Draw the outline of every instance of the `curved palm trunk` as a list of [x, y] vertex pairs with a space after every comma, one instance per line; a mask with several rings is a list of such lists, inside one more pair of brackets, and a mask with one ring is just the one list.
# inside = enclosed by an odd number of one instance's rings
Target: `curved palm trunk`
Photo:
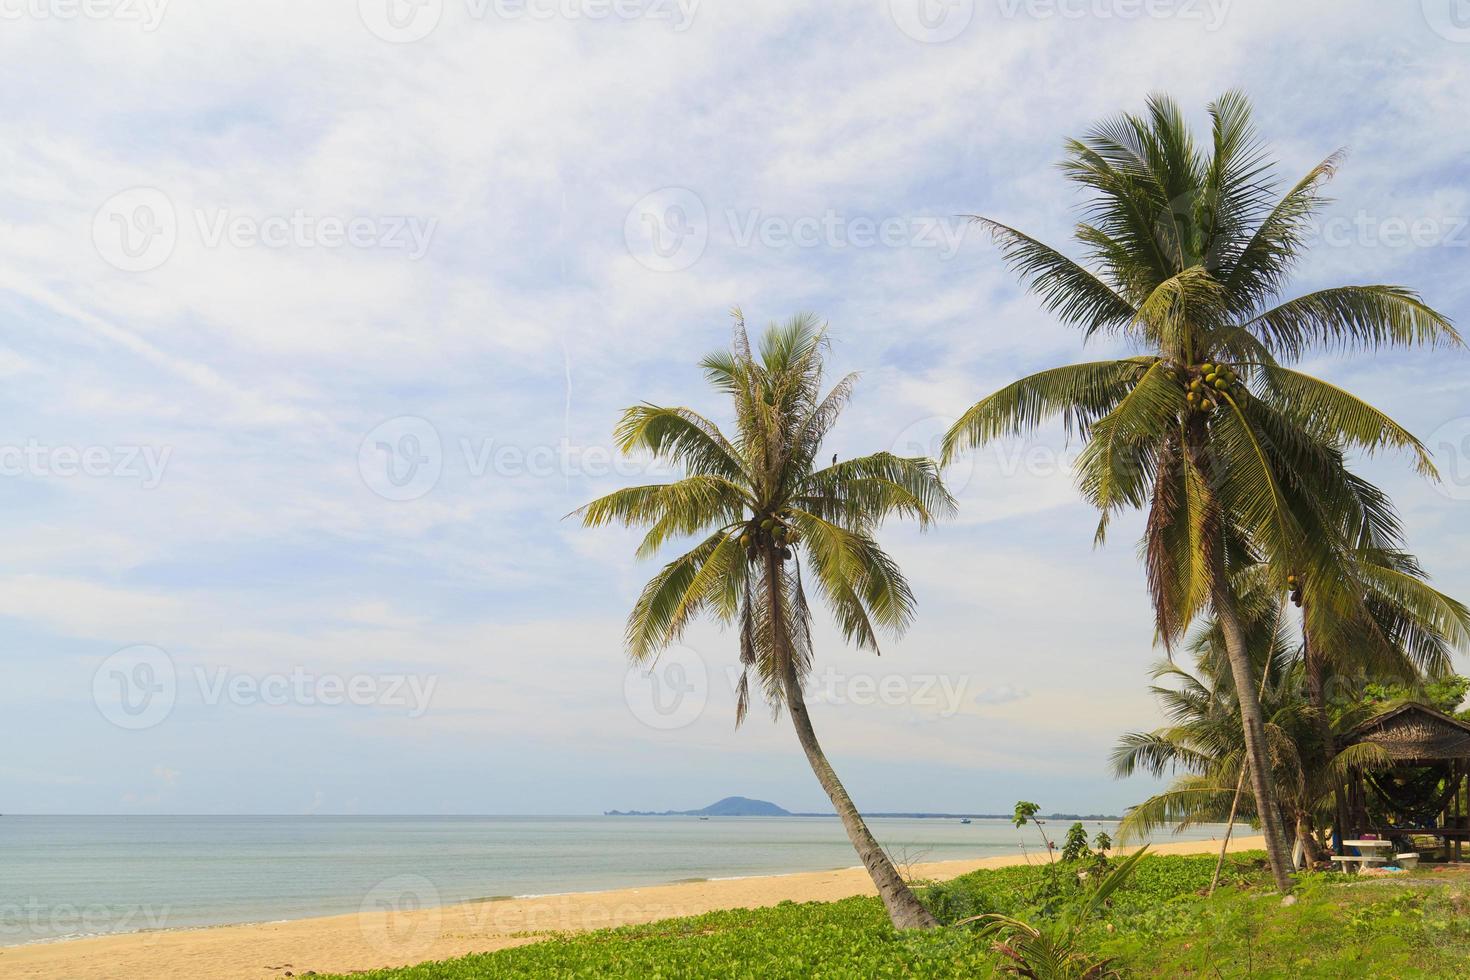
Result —
[[823, 753], [812, 726], [793, 660], [785, 640], [787, 625], [783, 620], [780, 599], [781, 578], [774, 555], [767, 553], [766, 558], [767, 583], [773, 631], [778, 644], [786, 706], [809, 765], [832, 803], [851, 842], [872, 879], [894, 926], [901, 929], [938, 927], [938, 921], [917, 899], [874, 837]]
[[1264, 721], [1244, 633], [1235, 605], [1235, 598], [1227, 580], [1222, 559], [1217, 555], [1212, 562], [1212, 596], [1216, 614], [1221, 626], [1241, 712], [1247, 761], [1257, 811], [1264, 833], [1273, 876], [1280, 891], [1289, 892], [1294, 884], [1290, 876], [1291, 861], [1276, 796], [1264, 731]]

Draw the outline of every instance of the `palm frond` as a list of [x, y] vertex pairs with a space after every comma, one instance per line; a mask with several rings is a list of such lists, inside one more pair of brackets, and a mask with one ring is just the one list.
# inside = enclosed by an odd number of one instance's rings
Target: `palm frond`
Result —
[[1376, 349], [1387, 346], [1461, 346], [1463, 342], [1449, 319], [1426, 305], [1412, 289], [1388, 285], [1359, 285], [1330, 288], [1297, 297], [1256, 315], [1241, 325], [1258, 337], [1276, 355], [1297, 359], [1310, 349]]

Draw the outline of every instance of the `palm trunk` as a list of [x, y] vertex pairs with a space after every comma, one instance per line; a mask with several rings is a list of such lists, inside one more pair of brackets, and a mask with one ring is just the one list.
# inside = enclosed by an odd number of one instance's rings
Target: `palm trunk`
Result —
[[1291, 862], [1279, 809], [1276, 804], [1276, 795], [1264, 730], [1264, 721], [1244, 632], [1237, 613], [1234, 594], [1227, 580], [1222, 558], [1217, 555], [1212, 562], [1212, 596], [1216, 614], [1221, 626], [1241, 712], [1247, 761], [1257, 811], [1265, 836], [1271, 869], [1278, 888], [1283, 893], [1289, 892], [1294, 884], [1290, 875]]
[[[1305, 620], [1306, 612], [1304, 608], [1303, 617], [1303, 645], [1308, 698], [1313, 710], [1317, 731], [1323, 754], [1321, 763], [1324, 773], [1337, 753], [1336, 743], [1328, 713], [1325, 697], [1324, 671], [1325, 665], [1320, 653], [1312, 642]], [[1346, 836], [1343, 825], [1345, 810], [1345, 803], [1340, 782], [1333, 778], [1335, 829], [1340, 837]]]
[[873, 882], [894, 926], [899, 929], [934, 928], [940, 924], [918, 900], [874, 837], [823, 753], [812, 726], [793, 659], [790, 653], [780, 599], [782, 581], [775, 557], [768, 549], [766, 557], [767, 584], [773, 633], [777, 644], [787, 709], [808, 762], [842, 822], [845, 831]]
[[1315, 836], [1312, 818], [1310, 814], [1305, 811], [1298, 811], [1296, 821], [1296, 830], [1297, 838], [1301, 843], [1305, 865], [1309, 869], [1314, 868], [1327, 860], [1326, 855], [1322, 853]]

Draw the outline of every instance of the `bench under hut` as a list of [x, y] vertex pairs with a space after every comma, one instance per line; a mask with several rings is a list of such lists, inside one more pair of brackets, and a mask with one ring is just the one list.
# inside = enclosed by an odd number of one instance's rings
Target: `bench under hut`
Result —
[[1442, 842], [1444, 859], [1460, 861], [1465, 840], [1470, 837], [1470, 788], [1466, 788], [1470, 770], [1470, 724], [1428, 706], [1409, 702], [1368, 720], [1344, 736], [1341, 745], [1372, 744], [1381, 747], [1393, 763], [1388, 767], [1352, 770], [1340, 795], [1339, 827], [1347, 831], [1346, 838], [1359, 839], [1375, 836], [1385, 840], [1433, 837]]

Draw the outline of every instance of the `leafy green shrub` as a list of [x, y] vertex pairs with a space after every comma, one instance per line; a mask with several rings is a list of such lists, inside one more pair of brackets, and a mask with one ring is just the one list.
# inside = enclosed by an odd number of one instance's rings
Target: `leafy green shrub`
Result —
[[1062, 850], [1062, 860], [1069, 862], [1073, 862], [1082, 860], [1092, 856], [1092, 852], [1088, 845], [1087, 835], [1082, 822], [1075, 822], [1069, 829]]
[[[999, 914], [1054, 934], [1076, 902], [1096, 897], [1101, 875], [1059, 862], [977, 871], [919, 892], [947, 928], [903, 934], [892, 929], [876, 897], [737, 910], [588, 933], [559, 935], [527, 946], [402, 969], [355, 974], [349, 980], [488, 980], [492, 978], [691, 978], [713, 976], [742, 978], [871, 977], [946, 980], [993, 977], [1008, 961], [991, 949], [978, 924], [958, 925], [970, 916]], [[1214, 856], [1149, 857], [1138, 861], [1126, 883], [1102, 896], [1065, 948], [1089, 967], [1105, 961], [1135, 977], [1217, 976], [1324, 977], [1470, 977], [1470, 899], [1463, 886], [1447, 888], [1406, 875], [1395, 881], [1355, 881], [1344, 888], [1341, 874], [1302, 874], [1296, 906], [1282, 907], [1258, 852], [1233, 856], [1222, 872], [1222, 886], [1211, 900], [1204, 897], [1216, 862]]]

